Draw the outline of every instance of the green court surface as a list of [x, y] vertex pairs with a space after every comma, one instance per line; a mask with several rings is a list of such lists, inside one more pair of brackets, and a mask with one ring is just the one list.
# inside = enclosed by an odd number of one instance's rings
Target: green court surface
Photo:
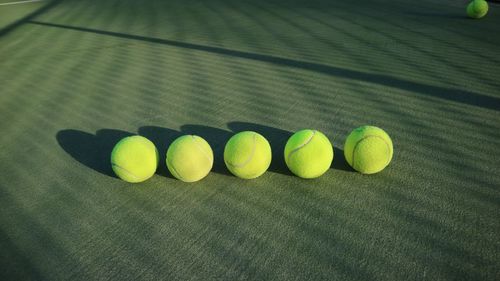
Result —
[[12, 0], [0, 0], [0, 30], [12, 24], [26, 16], [37, 11], [41, 8], [46, 4], [42, 1], [36, 2], [30, 2], [19, 4], [13, 4]]
[[[491, 3], [488, 15], [479, 21], [465, 17], [466, 1], [359, 0], [354, 2], [335, 0], [148, 0], [62, 0], [0, 7], [0, 254], [0, 280], [500, 280], [500, 5]], [[306, 181], [290, 174], [284, 163], [282, 150], [289, 135], [302, 128], [320, 129], [333, 142], [335, 155], [331, 169], [320, 178]], [[351, 130], [366, 123], [386, 129], [395, 144], [392, 164], [379, 174], [367, 176], [352, 171], [343, 157], [344, 141]], [[157, 174], [142, 184], [129, 184], [114, 177], [108, 160], [111, 149], [121, 137], [136, 133], [152, 139], [162, 156]], [[243, 180], [230, 175], [221, 159], [224, 145], [233, 133], [246, 130], [258, 131], [270, 141], [274, 159], [268, 172], [254, 180]], [[191, 185], [174, 179], [163, 164], [167, 145], [183, 133], [204, 136], [215, 152], [215, 167], [208, 177]]]

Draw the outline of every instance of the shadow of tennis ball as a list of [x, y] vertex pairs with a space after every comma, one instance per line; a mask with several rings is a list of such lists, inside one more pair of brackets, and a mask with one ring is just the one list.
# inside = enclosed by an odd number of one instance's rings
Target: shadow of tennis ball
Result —
[[73, 129], [67, 129], [59, 131], [56, 135], [56, 138], [62, 149], [80, 163], [98, 172], [112, 177], [116, 177], [110, 165], [110, 157], [112, 149], [118, 141], [125, 137], [133, 135], [133, 134], [129, 132], [111, 129], [102, 129], [97, 131], [95, 135], [93, 134]]
[[154, 143], [158, 151], [159, 155], [159, 162], [156, 174], [170, 178], [174, 178], [169, 172], [166, 165], [166, 153], [169, 145], [178, 137], [182, 135], [182, 133], [178, 131], [171, 129], [163, 127], [155, 126], [143, 126], [138, 129], [138, 134], [147, 138]]

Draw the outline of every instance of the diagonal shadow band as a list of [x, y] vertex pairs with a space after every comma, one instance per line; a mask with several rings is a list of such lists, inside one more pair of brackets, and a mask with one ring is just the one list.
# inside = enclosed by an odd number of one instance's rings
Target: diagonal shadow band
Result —
[[[4, 229], [0, 228], [0, 247], [3, 251], [0, 255], [0, 264], [2, 264], [2, 271], [0, 274], [0, 280], [44, 280], [44, 276], [33, 262], [29, 254], [23, 251], [23, 247], [19, 247], [17, 239], [14, 239], [8, 235]], [[16, 216], [23, 212], [21, 207], [16, 213]], [[30, 223], [31, 231], [33, 231], [33, 224]], [[39, 241], [40, 237], [36, 240]]]
[[61, 2], [63, 0], [52, 0], [42, 7], [36, 10], [22, 18], [0, 29], [0, 36], [1, 36], [5, 35], [21, 25], [35, 18], [48, 11]]
[[187, 49], [200, 51], [257, 61], [283, 66], [311, 71], [328, 75], [354, 80], [362, 81], [396, 88], [423, 95], [466, 104], [499, 111], [500, 109], [500, 98], [485, 95], [469, 91], [424, 84], [412, 81], [405, 80], [387, 75], [368, 73], [322, 64], [296, 60], [268, 55], [247, 52], [216, 47], [176, 41], [167, 39], [148, 37], [95, 29], [57, 24], [30, 20], [29, 23], [43, 26], [60, 28], [128, 39], [172, 46]]

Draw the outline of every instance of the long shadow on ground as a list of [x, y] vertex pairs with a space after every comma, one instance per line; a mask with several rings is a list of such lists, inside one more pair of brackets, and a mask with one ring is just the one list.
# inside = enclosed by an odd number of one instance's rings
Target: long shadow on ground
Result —
[[40, 8], [20, 19], [0, 29], [0, 37], [10, 32], [21, 25], [39, 16], [53, 8], [63, 0], [53, 0], [51, 1], [47, 1], [48, 3], [44, 6]]
[[245, 59], [264, 62], [282, 66], [306, 70], [333, 76], [372, 83], [400, 89], [422, 95], [434, 97], [452, 101], [499, 111], [500, 109], [500, 99], [495, 97], [485, 95], [465, 90], [424, 84], [381, 74], [367, 73], [333, 66], [311, 62], [301, 61], [275, 56], [240, 51], [208, 46], [165, 39], [148, 37], [81, 27], [71, 26], [30, 20], [29, 23], [43, 26], [67, 29], [122, 38], [166, 45], [182, 48], [206, 52]]
[[0, 280], [44, 280], [42, 273], [38, 271], [33, 263], [27, 255], [16, 244], [16, 240], [11, 238], [5, 231], [0, 228], [0, 247], [2, 250], [0, 254], [0, 264], [2, 265], [2, 269], [0, 272]]
[[56, 138], [60, 146], [70, 155], [76, 160], [86, 166], [98, 172], [108, 176], [115, 177], [110, 164], [110, 157], [112, 149], [117, 142], [124, 137], [133, 135], [132, 133], [111, 129], [102, 129], [97, 131], [95, 135], [78, 130], [66, 129], [58, 132]]

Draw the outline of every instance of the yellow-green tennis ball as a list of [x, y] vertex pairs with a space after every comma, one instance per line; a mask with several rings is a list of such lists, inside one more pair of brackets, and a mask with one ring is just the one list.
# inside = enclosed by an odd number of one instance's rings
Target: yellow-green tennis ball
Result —
[[296, 175], [302, 178], [315, 178], [321, 176], [330, 168], [334, 155], [333, 148], [328, 138], [322, 133], [316, 130], [305, 129], [297, 132], [290, 137], [286, 144], [284, 152], [285, 161], [289, 169]]
[[245, 179], [251, 179], [256, 178], [266, 172], [270, 165], [272, 157], [271, 147], [268, 141], [261, 135], [252, 131], [244, 131], [232, 136], [227, 143], [224, 150], [224, 160], [227, 167], [231, 173], [238, 177]]
[[372, 174], [382, 171], [391, 161], [393, 154], [393, 144], [391, 139], [385, 131], [375, 126], [361, 126], [350, 133], [345, 142], [344, 149], [345, 158], [349, 165], [359, 172], [365, 174]]
[[484, 0], [475, 0], [471, 2], [470, 2], [467, 7], [467, 15], [472, 18], [478, 19], [484, 17], [487, 13], [489, 8], [488, 3]]
[[214, 159], [213, 152], [209, 144], [201, 137], [193, 135], [185, 135], [176, 139], [169, 147], [167, 151], [166, 160], [167, 168], [174, 177], [185, 182], [196, 182], [207, 176], [212, 168]]
[[141, 136], [131, 136], [123, 139], [118, 142], [113, 149], [111, 155], [111, 161], [112, 169], [118, 177], [127, 182], [136, 183], [144, 181], [150, 178], [156, 172], [159, 157], [158, 152], [154, 144], [146, 138]]

